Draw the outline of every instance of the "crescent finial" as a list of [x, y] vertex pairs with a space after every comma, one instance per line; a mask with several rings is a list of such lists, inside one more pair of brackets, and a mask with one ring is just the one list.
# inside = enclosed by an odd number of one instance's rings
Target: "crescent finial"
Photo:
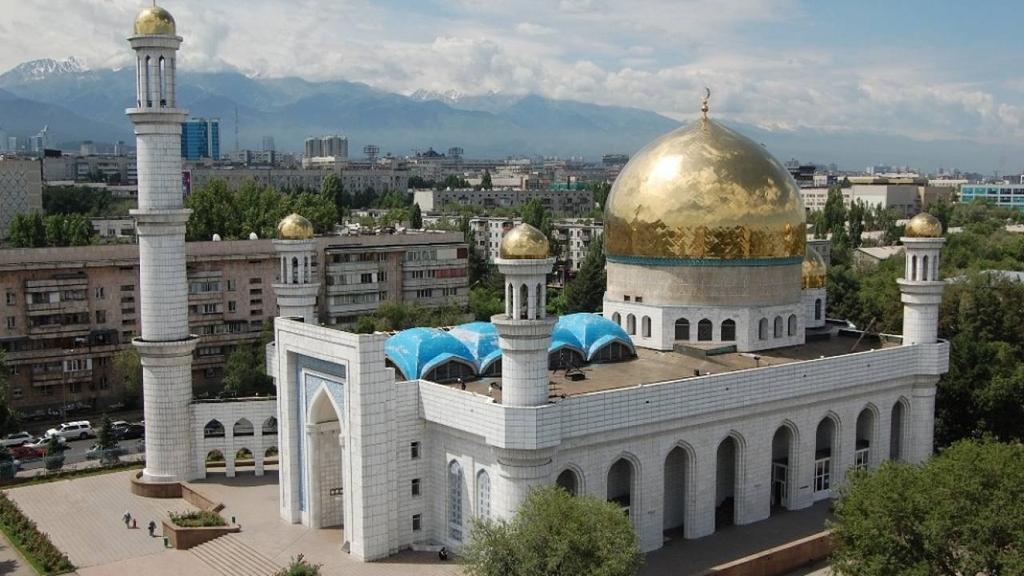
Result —
[[708, 111], [709, 111], [708, 102], [711, 96], [711, 92], [709, 88], [705, 86], [706, 96], [702, 99], [702, 103], [701, 110], [703, 114], [703, 119], [706, 120]]

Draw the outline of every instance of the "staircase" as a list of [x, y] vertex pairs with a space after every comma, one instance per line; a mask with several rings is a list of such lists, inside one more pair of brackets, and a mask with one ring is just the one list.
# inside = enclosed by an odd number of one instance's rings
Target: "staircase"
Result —
[[194, 547], [188, 550], [205, 563], [224, 576], [272, 576], [282, 568], [239, 540], [232, 534], [228, 534]]

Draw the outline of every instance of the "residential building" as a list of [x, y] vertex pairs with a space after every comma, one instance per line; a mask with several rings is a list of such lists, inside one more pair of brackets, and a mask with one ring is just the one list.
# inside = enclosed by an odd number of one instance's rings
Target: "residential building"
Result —
[[304, 157], [308, 158], [329, 157], [341, 159], [348, 159], [348, 144], [347, 137], [339, 135], [326, 135], [324, 136], [312, 137], [305, 139], [304, 150]]
[[408, 191], [408, 170], [401, 167], [382, 167], [378, 169], [350, 169], [330, 170], [277, 168], [257, 166], [245, 167], [191, 167], [191, 184], [193, 189], [200, 188], [210, 181], [216, 179], [224, 180], [230, 190], [239, 189], [246, 181], [251, 180], [272, 186], [279, 190], [295, 190], [299, 189], [320, 190], [323, 180], [330, 174], [337, 174], [341, 180], [343, 188], [347, 191], [363, 190], [370, 186], [379, 193], [399, 190]]
[[[855, 201], [860, 201], [870, 206], [880, 206], [894, 210], [900, 218], [908, 218], [918, 213], [941, 197], [951, 201], [955, 191], [952, 187], [930, 186], [926, 179], [862, 177], [849, 177], [851, 185], [842, 189], [844, 204], [848, 207]], [[802, 199], [807, 210], [823, 210], [827, 199], [830, 188], [820, 187], [799, 188]]]
[[560, 214], [571, 216], [579, 216], [593, 209], [594, 203], [592, 191], [571, 189], [557, 190], [488, 190], [458, 189], [456, 190], [414, 190], [413, 201], [419, 204], [424, 213], [443, 213], [448, 205], [470, 205], [490, 209], [503, 207], [516, 210], [537, 197], [544, 206]]
[[40, 161], [35, 159], [13, 158], [0, 158], [0, 240], [7, 238], [10, 224], [18, 214], [33, 212], [42, 213], [42, 166]]
[[976, 200], [984, 200], [990, 202], [996, 206], [1018, 210], [1024, 210], [1024, 184], [989, 184], [969, 185], [965, 184], [960, 187], [959, 203], [970, 203]]

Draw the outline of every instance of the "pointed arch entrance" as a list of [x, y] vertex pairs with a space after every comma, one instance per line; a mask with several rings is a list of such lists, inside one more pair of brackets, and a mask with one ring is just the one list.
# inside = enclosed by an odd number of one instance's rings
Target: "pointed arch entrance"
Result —
[[795, 491], [795, 483], [797, 463], [798, 445], [796, 427], [787, 421], [777, 429], [772, 439], [772, 458], [771, 467], [770, 514], [782, 509], [791, 509], [794, 503]]
[[742, 516], [743, 464], [744, 460], [743, 449], [743, 440], [733, 432], [719, 444], [716, 456], [715, 526], [716, 530], [730, 525], [737, 524]]
[[694, 456], [693, 449], [687, 445], [677, 445], [670, 451], [665, 460], [664, 467], [663, 524], [664, 531], [685, 529], [687, 524], [687, 516], [692, 516], [695, 505], [694, 498]]
[[344, 483], [344, 444], [343, 427], [339, 411], [326, 387], [322, 387], [315, 393], [311, 402], [306, 421], [306, 442], [308, 453], [306, 460], [309, 482], [308, 501], [309, 524], [313, 528], [345, 526]]

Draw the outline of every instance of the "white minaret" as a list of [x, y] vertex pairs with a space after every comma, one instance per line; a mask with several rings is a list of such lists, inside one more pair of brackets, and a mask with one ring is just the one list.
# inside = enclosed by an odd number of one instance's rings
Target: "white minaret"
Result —
[[[903, 346], [934, 345], [938, 339], [939, 307], [946, 284], [939, 279], [940, 255], [945, 239], [941, 237], [942, 231], [941, 223], [932, 215], [922, 212], [908, 222], [905, 236], [900, 239], [906, 249], [906, 262], [905, 277], [898, 280], [904, 305]], [[934, 417], [936, 388], [938, 377], [919, 377], [912, 386], [910, 402], [909, 433], [912, 437], [905, 459], [911, 462], [923, 462], [932, 455], [934, 442]]]
[[320, 285], [315, 279], [312, 262], [315, 245], [313, 226], [308, 219], [294, 213], [281, 220], [277, 227], [278, 239], [272, 240], [280, 258], [280, 282], [273, 284], [280, 317], [301, 317], [305, 323], [316, 323], [315, 304]]
[[192, 454], [192, 437], [188, 410], [192, 395], [192, 354], [198, 339], [189, 333], [184, 236], [186, 223], [192, 211], [183, 209], [180, 145], [181, 125], [188, 112], [177, 107], [175, 88], [176, 53], [183, 39], [176, 35], [175, 21], [170, 13], [154, 4], [141, 12], [134, 22], [134, 32], [129, 40], [137, 56], [137, 91], [136, 106], [125, 111], [134, 125], [137, 139], [138, 209], [131, 211], [136, 220], [140, 261], [141, 335], [133, 341], [139, 353], [143, 370], [144, 415], [146, 423], [146, 465], [142, 480], [149, 482], [170, 482], [186, 480], [195, 476]]
[[941, 223], [932, 215], [923, 212], [910, 220], [906, 227], [906, 236], [901, 238], [906, 250], [906, 266], [904, 278], [898, 280], [901, 292], [901, 300], [904, 305], [903, 334], [903, 344], [907, 345], [936, 343], [937, 338], [939, 307], [946, 284], [939, 279], [940, 251], [946, 240], [941, 237], [942, 231]]
[[556, 318], [546, 316], [546, 276], [552, 269], [554, 258], [549, 257], [549, 242], [542, 232], [524, 222], [505, 234], [500, 247], [500, 257], [494, 260], [505, 279], [505, 313], [496, 315], [490, 319], [499, 332], [499, 345], [502, 350], [502, 403], [511, 406], [539, 406], [547, 403], [549, 387], [548, 368], [548, 350]]

